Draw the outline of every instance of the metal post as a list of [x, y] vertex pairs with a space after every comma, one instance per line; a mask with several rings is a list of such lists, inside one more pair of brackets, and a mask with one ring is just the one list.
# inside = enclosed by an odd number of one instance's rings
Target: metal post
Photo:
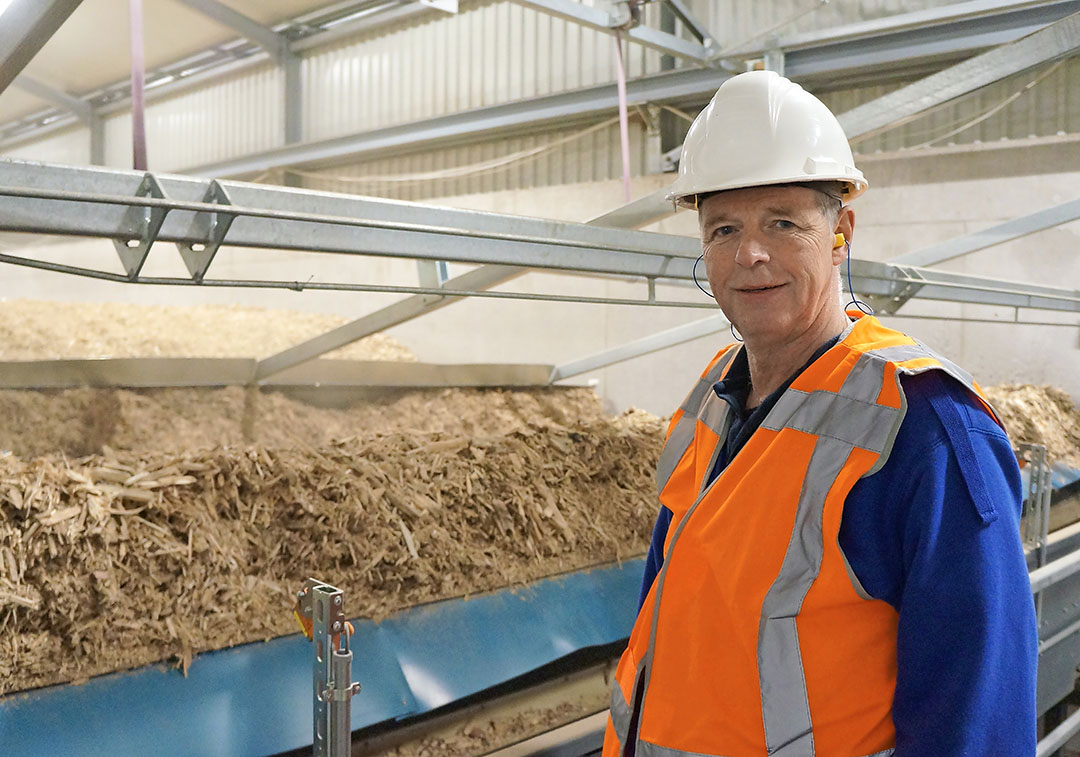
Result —
[[331, 694], [329, 718], [330, 753], [336, 757], [349, 757], [351, 743], [350, 698], [339, 696], [342, 691], [348, 692], [351, 674], [352, 651], [348, 649], [343, 650], [333, 649], [331, 658], [332, 678], [331, 684], [325, 691]]
[[[1037, 569], [1046, 565], [1049, 526], [1050, 494], [1051, 489], [1050, 472], [1046, 457], [1046, 449], [1044, 445], [1036, 444], [1020, 444], [1020, 456], [1030, 470], [1028, 487], [1027, 506], [1024, 517], [1024, 539], [1034, 550]], [[1043, 602], [1043, 591], [1035, 591], [1035, 600], [1037, 620], [1041, 633]]]
[[360, 684], [350, 682], [352, 655], [350, 647], [351, 626], [345, 619], [343, 594], [342, 590], [309, 577], [298, 594], [295, 613], [309, 639], [313, 641], [313, 756], [318, 757], [348, 757], [351, 751], [351, 729], [350, 706], [351, 699], [360, 689]]

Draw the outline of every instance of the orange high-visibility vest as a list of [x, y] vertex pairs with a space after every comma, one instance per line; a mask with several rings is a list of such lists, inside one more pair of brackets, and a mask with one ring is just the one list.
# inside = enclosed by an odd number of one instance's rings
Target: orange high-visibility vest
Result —
[[[859, 317], [838, 342], [797, 377], [725, 470], [707, 487], [706, 479], [726, 438], [730, 408], [711, 388], [726, 372], [738, 348], [729, 347], [716, 356], [671, 421], [657, 471], [660, 502], [672, 511], [663, 566], [646, 598], [616, 672], [603, 755], [620, 756], [632, 737], [637, 757], [759, 757], [860, 757], [891, 754], [896, 737], [891, 714], [896, 677], [897, 614], [890, 604], [867, 596], [837, 543], [844, 503], [855, 482], [884, 465], [907, 408], [898, 377], [936, 368], [970, 388], [993, 417], [993, 412], [970, 375], [908, 336], [885, 327], [873, 317]], [[633, 712], [638, 712], [636, 733], [631, 733]]]

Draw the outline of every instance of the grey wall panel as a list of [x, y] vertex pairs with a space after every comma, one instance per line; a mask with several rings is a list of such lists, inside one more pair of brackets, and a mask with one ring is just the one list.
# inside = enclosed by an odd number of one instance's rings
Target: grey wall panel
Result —
[[[303, 174], [304, 185], [315, 189], [414, 200], [615, 179], [622, 177], [622, 161], [618, 124], [612, 123], [579, 138], [569, 139], [589, 128], [589, 123], [561, 130], [482, 142], [469, 145], [441, 148]], [[635, 116], [630, 122], [631, 174], [638, 177], [645, 172], [646, 146], [644, 123]], [[480, 172], [458, 175], [462, 169], [490, 164], [504, 158], [549, 145], [553, 147], [534, 156]]]

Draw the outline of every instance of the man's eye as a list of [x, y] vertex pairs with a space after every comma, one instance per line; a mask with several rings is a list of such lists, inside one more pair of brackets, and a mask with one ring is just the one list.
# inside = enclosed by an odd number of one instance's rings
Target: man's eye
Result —
[[726, 225], [717, 228], [714, 232], [714, 236], [719, 237], [723, 237], [728, 236], [734, 233], [736, 229], [732, 226]]
[[775, 222], [776, 227], [780, 229], [787, 230], [795, 228], [795, 224], [792, 222], [785, 219], [780, 219]]

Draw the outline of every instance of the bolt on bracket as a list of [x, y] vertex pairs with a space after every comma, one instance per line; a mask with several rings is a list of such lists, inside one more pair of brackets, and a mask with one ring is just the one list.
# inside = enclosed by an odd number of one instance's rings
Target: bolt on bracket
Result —
[[[221, 245], [236, 215], [231, 213], [216, 210], [195, 213], [191, 230], [208, 241], [193, 243], [181, 242], [176, 244], [181, 256], [193, 280], [197, 282], [201, 282]], [[211, 180], [202, 202], [222, 206], [230, 206], [234, 204], [223, 186], [216, 180]]]
[[889, 294], [869, 295], [865, 297], [867, 303], [878, 313], [889, 315], [895, 314], [898, 310], [918, 293], [925, 285], [925, 279], [916, 268], [901, 266], [894, 266], [892, 273], [894, 280], [891, 284]]
[[[150, 249], [156, 239], [169, 208], [132, 205], [127, 207], [122, 220], [123, 227], [118, 238], [112, 239], [126, 273], [132, 281], [136, 280], [147, 258]], [[148, 197], [158, 199], [166, 199], [166, 195], [155, 177], [150, 173], [146, 172], [134, 197]]]

